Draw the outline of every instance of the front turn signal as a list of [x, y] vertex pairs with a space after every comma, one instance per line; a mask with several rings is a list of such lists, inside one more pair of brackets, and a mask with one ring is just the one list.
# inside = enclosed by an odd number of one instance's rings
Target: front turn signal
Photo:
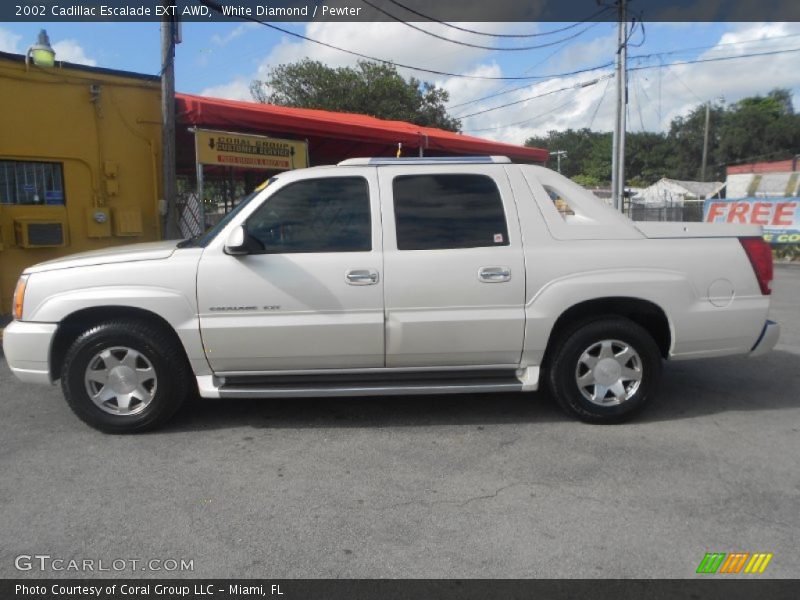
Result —
[[18, 281], [15, 289], [13, 301], [13, 315], [16, 320], [21, 320], [23, 315], [23, 308], [25, 292], [29, 275], [22, 275]]

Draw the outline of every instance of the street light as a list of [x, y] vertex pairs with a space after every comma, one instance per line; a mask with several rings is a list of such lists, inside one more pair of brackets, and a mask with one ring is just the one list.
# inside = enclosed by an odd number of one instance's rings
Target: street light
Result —
[[37, 43], [29, 48], [26, 54], [26, 67], [32, 57], [35, 66], [44, 67], [53, 67], [55, 62], [55, 52], [50, 43], [46, 30], [43, 29], [39, 31]]
[[557, 156], [557, 171], [561, 174], [561, 161], [562, 157], [566, 159], [568, 155], [566, 150], [558, 150], [557, 151], [549, 152], [550, 156]]

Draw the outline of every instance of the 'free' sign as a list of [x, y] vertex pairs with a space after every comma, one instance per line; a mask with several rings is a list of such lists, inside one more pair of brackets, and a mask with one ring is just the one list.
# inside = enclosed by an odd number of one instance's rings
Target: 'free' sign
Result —
[[750, 224], [761, 225], [768, 229], [792, 230], [800, 227], [797, 218], [798, 207], [800, 207], [798, 200], [766, 198], [762, 199], [707, 200], [705, 204], [705, 222]]

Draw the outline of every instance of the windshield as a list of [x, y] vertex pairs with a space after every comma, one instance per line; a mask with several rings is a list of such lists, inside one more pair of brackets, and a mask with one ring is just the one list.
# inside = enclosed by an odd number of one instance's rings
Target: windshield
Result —
[[194, 247], [200, 247], [204, 248], [226, 227], [228, 223], [264, 189], [277, 178], [273, 177], [266, 182], [258, 186], [254, 191], [240, 199], [238, 204], [214, 226], [203, 234], [192, 238], [181, 241], [178, 245], [179, 248]]

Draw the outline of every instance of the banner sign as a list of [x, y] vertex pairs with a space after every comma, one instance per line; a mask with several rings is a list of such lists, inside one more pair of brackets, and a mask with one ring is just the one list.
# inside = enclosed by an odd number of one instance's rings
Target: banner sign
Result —
[[273, 170], [288, 170], [308, 167], [308, 157], [307, 142], [303, 141], [281, 139], [255, 135], [198, 129], [194, 132], [197, 152], [197, 163], [204, 165], [220, 165], [248, 169]]
[[764, 239], [771, 244], [800, 244], [800, 198], [775, 197], [769, 198], [757, 198], [750, 197], [731, 199], [707, 199], [704, 203], [704, 222], [762, 225], [764, 232]]

